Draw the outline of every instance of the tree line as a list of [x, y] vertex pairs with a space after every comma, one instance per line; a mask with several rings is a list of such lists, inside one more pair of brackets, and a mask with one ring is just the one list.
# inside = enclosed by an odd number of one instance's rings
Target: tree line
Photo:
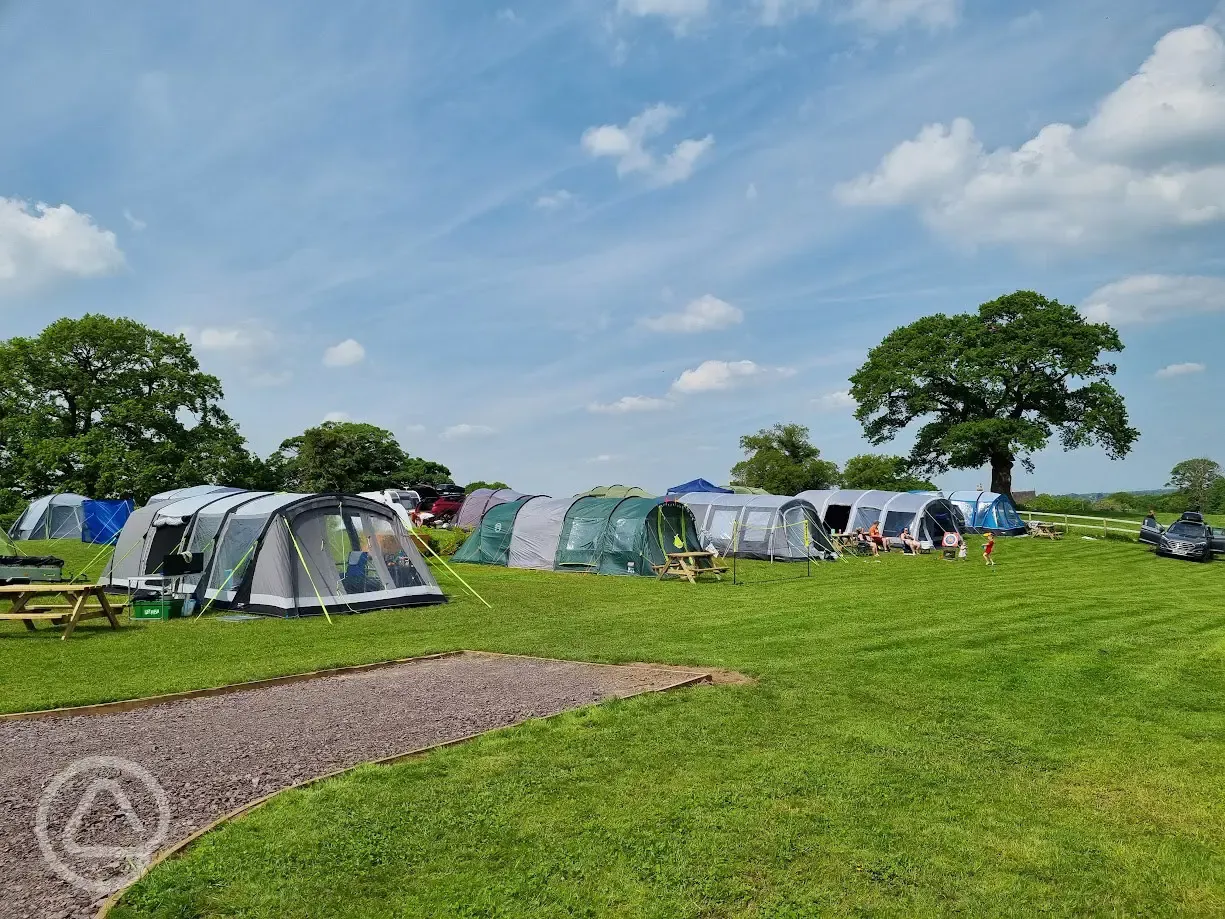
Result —
[[56, 320], [35, 337], [16, 337], [0, 342], [0, 516], [11, 517], [31, 498], [54, 492], [74, 492], [97, 498], [133, 498], [140, 505], [156, 492], [193, 483], [226, 484], [260, 490], [343, 491], [376, 490], [411, 483], [450, 483], [452, 473], [442, 464], [408, 454], [390, 432], [369, 424], [327, 422], [286, 440], [267, 458], [255, 454], [222, 406], [223, 392], [219, 378], [202, 371], [185, 337], [154, 330], [130, 319], [88, 314], [82, 318]]

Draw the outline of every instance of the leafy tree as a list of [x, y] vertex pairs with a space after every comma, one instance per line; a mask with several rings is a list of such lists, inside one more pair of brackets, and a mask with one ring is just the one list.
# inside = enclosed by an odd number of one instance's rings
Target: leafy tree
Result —
[[408, 458], [391, 432], [371, 424], [350, 422], [325, 422], [283, 442], [270, 462], [280, 473], [287, 488], [313, 492], [355, 492], [385, 489], [400, 484], [401, 473]]
[[203, 373], [183, 336], [165, 334], [128, 319], [89, 314], [79, 319], [58, 319], [33, 338], [13, 338], [0, 343], [0, 488], [27, 498], [55, 491], [74, 491], [93, 497], [131, 497], [143, 502], [151, 493], [188, 483], [246, 484], [263, 476], [262, 463], [250, 455], [235, 425], [220, 407], [223, 392], [217, 377]]
[[479, 489], [490, 489], [495, 490], [504, 489], [508, 489], [510, 486], [503, 482], [487, 482], [478, 480], [467, 485], [464, 490], [467, 495]]
[[401, 471], [401, 480], [407, 485], [423, 484], [428, 485], [450, 484], [453, 480], [449, 469], [440, 463], [414, 457], [408, 457]]
[[1206, 512], [1214, 514], [1225, 514], [1225, 476], [1215, 480], [1209, 488], [1207, 498], [1204, 507]]
[[905, 457], [887, 455], [863, 454], [851, 458], [846, 463], [842, 472], [842, 487], [850, 489], [877, 489], [890, 491], [935, 490], [934, 484], [911, 473], [909, 463]]
[[805, 490], [827, 488], [839, 482], [839, 472], [836, 463], [820, 459], [820, 450], [809, 441], [809, 428], [796, 424], [778, 424], [740, 438], [740, 446], [746, 455], [746, 459], [734, 465], [731, 471], [732, 485], [762, 488], [774, 494], [793, 495]]
[[932, 315], [890, 333], [851, 378], [851, 394], [858, 403], [857, 415], [870, 442], [884, 443], [915, 422], [923, 421], [909, 458], [914, 468], [928, 474], [991, 464], [991, 490], [1011, 495], [1013, 468], [1018, 459], [1026, 470], [1033, 471], [1030, 454], [1045, 447], [1055, 434], [1066, 451], [1097, 443], [1115, 460], [1127, 454], [1139, 433], [1130, 426], [1122, 397], [1108, 382], [1117, 367], [1102, 361], [1102, 354], [1124, 350], [1117, 331], [1107, 324], [1087, 322], [1074, 308], [1029, 291], [1020, 291], [981, 305], [976, 314]]
[[1202, 508], [1207, 505], [1210, 492], [1214, 483], [1222, 478], [1221, 468], [1218, 463], [1208, 458], [1194, 458], [1180, 462], [1172, 468], [1167, 486], [1176, 488], [1193, 506]]
[[408, 456], [391, 432], [371, 424], [350, 422], [325, 422], [283, 442], [268, 462], [270, 477], [280, 481], [280, 487], [308, 491], [358, 492], [379, 490], [420, 483], [435, 484], [450, 481], [450, 471], [442, 464]]

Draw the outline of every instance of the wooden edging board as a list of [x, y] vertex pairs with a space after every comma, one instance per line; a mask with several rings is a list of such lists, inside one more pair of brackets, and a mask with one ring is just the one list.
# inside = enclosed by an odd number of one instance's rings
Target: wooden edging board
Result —
[[[106, 919], [126, 891], [159, 864], [180, 854], [205, 834], [260, 807], [281, 794], [314, 785], [366, 766], [390, 765], [463, 743], [521, 725], [524, 720], [487, 731], [474, 733], [332, 771], [283, 788], [254, 800], [227, 813], [178, 842], [158, 852], [137, 878], [107, 898], [97, 914], [97, 919]], [[513, 657], [601, 667], [634, 667], [674, 673], [681, 678], [664, 686], [633, 692], [619, 698], [630, 698], [652, 692], [665, 692], [693, 685], [713, 682], [711, 674], [666, 666], [602, 664], [552, 658], [533, 658], [527, 655], [501, 654], [495, 652], [467, 651], [462, 650], [419, 658], [385, 662], [382, 666], [448, 657], [467, 653], [495, 657]], [[301, 676], [307, 678], [352, 670], [367, 669], [381, 665], [365, 665], [360, 668], [343, 668], [339, 671], [322, 671]], [[545, 720], [583, 708], [569, 709], [537, 720]], [[237, 684], [249, 688], [256, 684]], [[261, 686], [275, 681], [260, 681]], [[157, 697], [166, 702], [169, 697]]]

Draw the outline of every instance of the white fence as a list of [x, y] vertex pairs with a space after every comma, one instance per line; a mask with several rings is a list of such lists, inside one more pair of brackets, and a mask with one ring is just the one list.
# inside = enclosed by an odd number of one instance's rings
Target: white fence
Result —
[[1107, 536], [1113, 533], [1126, 535], [1137, 539], [1142, 525], [1140, 521], [1131, 521], [1112, 518], [1104, 518], [1036, 511], [1018, 511], [1024, 520], [1062, 526], [1069, 534], [1073, 529], [1096, 533]]

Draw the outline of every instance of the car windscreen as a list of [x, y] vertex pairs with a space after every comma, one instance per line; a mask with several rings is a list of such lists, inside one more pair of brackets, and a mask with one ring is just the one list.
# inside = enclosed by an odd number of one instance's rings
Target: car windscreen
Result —
[[1206, 527], [1202, 524], [1186, 521], [1178, 521], [1172, 525], [1167, 532], [1168, 536], [1186, 539], [1204, 538], [1206, 535]]

